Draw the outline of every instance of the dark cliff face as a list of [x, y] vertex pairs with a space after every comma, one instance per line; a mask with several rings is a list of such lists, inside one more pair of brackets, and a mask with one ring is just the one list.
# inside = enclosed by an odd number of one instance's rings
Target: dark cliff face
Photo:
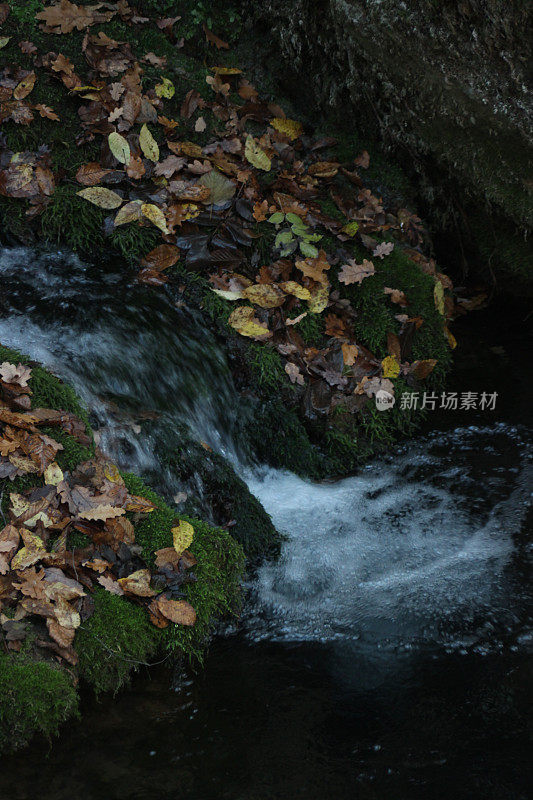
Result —
[[421, 194], [441, 220], [459, 222], [469, 240], [475, 243], [482, 260], [491, 259], [491, 269], [504, 275], [510, 272], [527, 277], [523, 233], [533, 225], [533, 103], [530, 89], [532, 70], [530, 46], [533, 15], [528, 0], [298, 0], [288, 3], [283, 0], [263, 0], [254, 4], [251, 19], [257, 41], [262, 43], [270, 71], [274, 69], [285, 91], [296, 91], [308, 108], [314, 107], [393, 147], [400, 159], [418, 175]]

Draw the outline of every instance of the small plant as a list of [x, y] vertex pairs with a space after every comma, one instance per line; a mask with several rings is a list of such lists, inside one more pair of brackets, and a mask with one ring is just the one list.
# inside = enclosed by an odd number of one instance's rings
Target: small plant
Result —
[[279, 250], [282, 257], [292, 255], [298, 248], [304, 257], [315, 258], [318, 254], [318, 249], [314, 246], [313, 242], [319, 242], [322, 238], [321, 234], [311, 233], [309, 228], [298, 215], [290, 212], [286, 214], [282, 212], [275, 212], [268, 220], [269, 223], [275, 225], [278, 230], [274, 244], [275, 248]]

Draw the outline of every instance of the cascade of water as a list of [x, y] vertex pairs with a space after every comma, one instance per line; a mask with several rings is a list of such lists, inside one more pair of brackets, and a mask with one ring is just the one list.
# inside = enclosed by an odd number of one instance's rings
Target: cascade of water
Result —
[[333, 484], [314, 484], [279, 470], [251, 469], [243, 464], [238, 443], [239, 403], [223, 353], [195, 314], [177, 306], [167, 294], [131, 282], [121, 270], [86, 265], [71, 254], [34, 253], [23, 248], [5, 249], [0, 256], [0, 342], [27, 353], [73, 384], [95, 416], [102, 446], [122, 467], [146, 474], [159, 472], [170, 495], [175, 488], [171, 471], [164, 472], [159, 447], [171, 450], [184, 423], [199, 438], [230, 458], [288, 539], [281, 563], [262, 566], [254, 585], [246, 624], [251, 637], [297, 640], [369, 639], [396, 646], [431, 641], [462, 646], [468, 637], [478, 643], [495, 625], [511, 627], [521, 605], [507, 572], [515, 551], [514, 537], [524, 516], [527, 487], [520, 465], [527, 457], [522, 431], [508, 425], [459, 429], [404, 446], [394, 457], [373, 463], [355, 477]]

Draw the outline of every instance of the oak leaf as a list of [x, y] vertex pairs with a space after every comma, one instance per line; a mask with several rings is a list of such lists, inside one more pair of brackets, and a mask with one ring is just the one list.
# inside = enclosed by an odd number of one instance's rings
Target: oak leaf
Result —
[[347, 263], [343, 265], [338, 276], [339, 281], [347, 285], [355, 283], [360, 283], [366, 278], [372, 276], [375, 272], [375, 268], [372, 262], [366, 259], [363, 260], [362, 264], [357, 264], [355, 259], [350, 259]]

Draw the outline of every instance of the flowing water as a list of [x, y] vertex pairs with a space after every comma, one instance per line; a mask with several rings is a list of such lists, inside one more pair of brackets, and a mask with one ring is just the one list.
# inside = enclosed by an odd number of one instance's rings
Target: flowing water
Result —
[[[87, 266], [71, 255], [10, 249], [0, 257], [0, 341], [32, 355], [72, 383], [90, 408], [102, 447], [124, 467], [155, 477], [170, 496], [178, 487], [172, 474], [160, 467], [164, 449], [171, 448], [185, 422], [193, 434], [230, 458], [287, 539], [280, 562], [264, 564], [249, 582], [242, 620], [220, 630], [202, 674], [176, 673], [172, 692], [167, 670], [138, 675], [131, 691], [98, 702], [87, 697], [82, 722], [70, 725], [48, 754], [43, 744], [5, 761], [0, 778], [0, 798], [34, 798], [37, 783], [40, 798], [221, 798], [255, 800], [271, 798], [481, 798], [527, 798], [525, 730], [528, 698], [527, 655], [531, 642], [528, 565], [527, 510], [532, 481], [530, 439], [523, 412], [530, 401], [508, 363], [499, 364], [514, 397], [503, 404], [505, 415], [473, 414], [438, 420], [437, 426], [343, 481], [318, 484], [247, 461], [238, 422], [248, 410], [236, 395], [223, 354], [197, 317], [165, 292], [135, 285], [121, 268]], [[458, 373], [459, 388], [494, 388], [481, 364], [476, 378], [469, 363], [465, 374]]]

